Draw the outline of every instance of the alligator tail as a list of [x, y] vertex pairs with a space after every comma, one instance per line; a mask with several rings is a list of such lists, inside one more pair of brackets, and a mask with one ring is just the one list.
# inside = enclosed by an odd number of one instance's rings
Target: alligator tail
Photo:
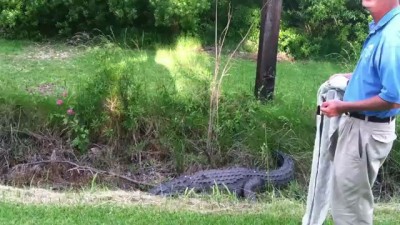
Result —
[[280, 151], [274, 151], [275, 157], [277, 158], [278, 168], [274, 170], [271, 170], [267, 172], [267, 179], [269, 183], [275, 186], [284, 186], [288, 184], [294, 179], [295, 171], [295, 167], [293, 158], [291, 156]]

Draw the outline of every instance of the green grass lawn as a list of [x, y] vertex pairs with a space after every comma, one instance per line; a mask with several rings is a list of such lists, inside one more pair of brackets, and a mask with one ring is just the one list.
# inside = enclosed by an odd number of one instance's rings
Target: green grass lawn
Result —
[[[76, 87], [92, 77], [103, 62], [99, 60], [99, 48], [90, 48], [83, 50], [73, 47], [61, 45], [38, 45], [28, 42], [10, 41], [0, 40], [0, 72], [2, 76], [0, 85], [4, 88], [19, 88], [13, 91], [24, 91], [28, 87], [33, 87], [46, 83], [54, 83], [60, 86], [64, 85]], [[132, 74], [151, 83], [163, 82], [164, 85], [174, 85], [180, 92], [190, 92], [192, 87], [189, 83], [195, 80], [209, 80], [214, 66], [211, 58], [194, 50], [177, 46], [176, 49], [160, 49], [156, 51], [144, 51], [134, 50], [110, 56], [111, 60], [120, 64], [135, 63], [135, 69]], [[338, 72], [342, 72], [343, 67], [331, 62], [324, 62], [306, 61], [297, 63], [283, 62], [278, 64], [277, 73], [276, 95], [279, 100], [284, 102], [291, 101], [306, 103], [307, 107], [315, 101], [315, 93], [318, 86], [332, 74]], [[253, 93], [256, 67], [256, 63], [250, 60], [236, 59], [231, 64], [231, 68], [224, 81], [224, 92], [231, 94], [240, 92]], [[173, 84], [167, 82], [174, 82]]]
[[94, 73], [96, 68], [99, 65], [89, 52], [81, 51], [74, 49], [68, 49], [67, 47], [58, 45], [42, 45], [38, 46], [31, 43], [20, 42], [11, 42], [7, 45], [5, 41], [0, 41], [0, 72], [2, 75], [0, 82], [3, 94], [7, 91], [17, 92], [19, 95], [26, 94], [26, 91], [44, 84], [54, 84], [58, 86], [64, 86], [70, 84], [74, 86], [78, 84], [85, 78], [89, 78]]
[[[301, 224], [301, 218], [293, 215], [275, 212], [266, 213], [268, 212], [252, 214], [236, 212], [231, 214], [213, 214], [209, 213], [205, 214], [200, 213], [180, 211], [176, 212], [170, 212], [166, 210], [149, 207], [130, 207], [108, 206], [86, 206], [64, 207], [51, 205], [45, 206], [13, 204], [0, 203], [0, 223], [5, 224], [41, 224], [45, 225], [56, 224], [72, 224], [76, 225], [97, 224], [161, 224], [165, 225], [180, 224], [187, 224], [206, 225], [210, 224], [221, 225], [229, 225], [233, 224], [238, 225], [246, 225], [251, 224], [258, 225], [297, 225]], [[382, 225], [392, 225], [399, 221], [400, 217], [389, 217], [387, 214], [385, 219], [381, 217], [380, 221], [373, 224]], [[330, 220], [327, 225], [332, 223]]]
[[49, 224], [73, 224], [77, 225], [96, 224], [141, 224], [145, 225], [150, 224], [170, 225], [175, 224], [196, 224], [203, 225], [214, 224], [218, 225], [247, 224], [292, 225], [299, 224], [299, 219], [291, 215], [277, 215], [264, 213], [258, 214], [251, 214], [238, 212], [231, 214], [206, 214], [182, 211], [172, 212], [160, 208], [146, 207], [132, 207], [106, 206], [87, 206], [63, 207], [51, 205], [43, 205], [39, 206], [31, 205], [12, 204], [0, 203], [0, 224]]
[[[95, 189], [90, 191], [70, 192], [59, 193], [41, 189], [20, 189], [0, 186], [0, 224], [72, 224], [76, 225], [91, 224], [191, 224], [201, 225], [214, 224], [228, 225], [232, 224], [239, 225], [243, 224], [299, 225], [304, 211], [304, 203], [298, 201], [282, 198], [276, 198], [266, 202], [251, 203], [241, 200], [226, 198], [228, 196], [215, 196], [199, 198], [182, 197], [178, 198], [160, 198], [153, 196], [149, 196], [142, 192], [110, 191]], [[375, 224], [380, 225], [395, 224], [400, 220], [398, 203], [379, 204], [375, 212]], [[332, 225], [331, 219], [328, 215], [327, 224]]]

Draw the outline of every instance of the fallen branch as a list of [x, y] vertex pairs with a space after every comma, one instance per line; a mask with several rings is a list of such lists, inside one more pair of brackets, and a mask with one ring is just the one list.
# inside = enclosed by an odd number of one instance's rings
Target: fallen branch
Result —
[[64, 160], [45, 160], [41, 161], [35, 162], [20, 164], [19, 164], [14, 167], [19, 167], [19, 166], [23, 167], [36, 165], [43, 164], [65, 164], [75, 167], [68, 170], [69, 171], [73, 170], [84, 171], [88, 171], [92, 173], [93, 174], [97, 174], [111, 176], [117, 177], [124, 180], [128, 181], [137, 185], [142, 185], [152, 187], [154, 187], [154, 185], [139, 181], [133, 179], [127, 176], [121, 175], [113, 172], [107, 171], [102, 170], [87, 166], [82, 166], [73, 162]]

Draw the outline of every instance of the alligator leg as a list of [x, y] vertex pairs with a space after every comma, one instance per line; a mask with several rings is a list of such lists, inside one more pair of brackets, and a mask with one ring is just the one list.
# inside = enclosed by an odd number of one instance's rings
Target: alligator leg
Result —
[[256, 199], [256, 192], [263, 188], [265, 184], [265, 181], [259, 177], [256, 177], [252, 178], [245, 183], [243, 190], [243, 194], [245, 198], [251, 201], [255, 201]]

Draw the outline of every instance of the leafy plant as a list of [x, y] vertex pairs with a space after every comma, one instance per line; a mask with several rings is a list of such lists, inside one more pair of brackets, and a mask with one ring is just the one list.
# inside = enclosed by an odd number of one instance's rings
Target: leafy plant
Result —
[[200, 19], [200, 15], [206, 11], [210, 9], [210, 1], [206, 0], [150, 0], [151, 5], [154, 7], [155, 25], [158, 26], [163, 26], [172, 27], [178, 30], [195, 32], [197, 31]]

